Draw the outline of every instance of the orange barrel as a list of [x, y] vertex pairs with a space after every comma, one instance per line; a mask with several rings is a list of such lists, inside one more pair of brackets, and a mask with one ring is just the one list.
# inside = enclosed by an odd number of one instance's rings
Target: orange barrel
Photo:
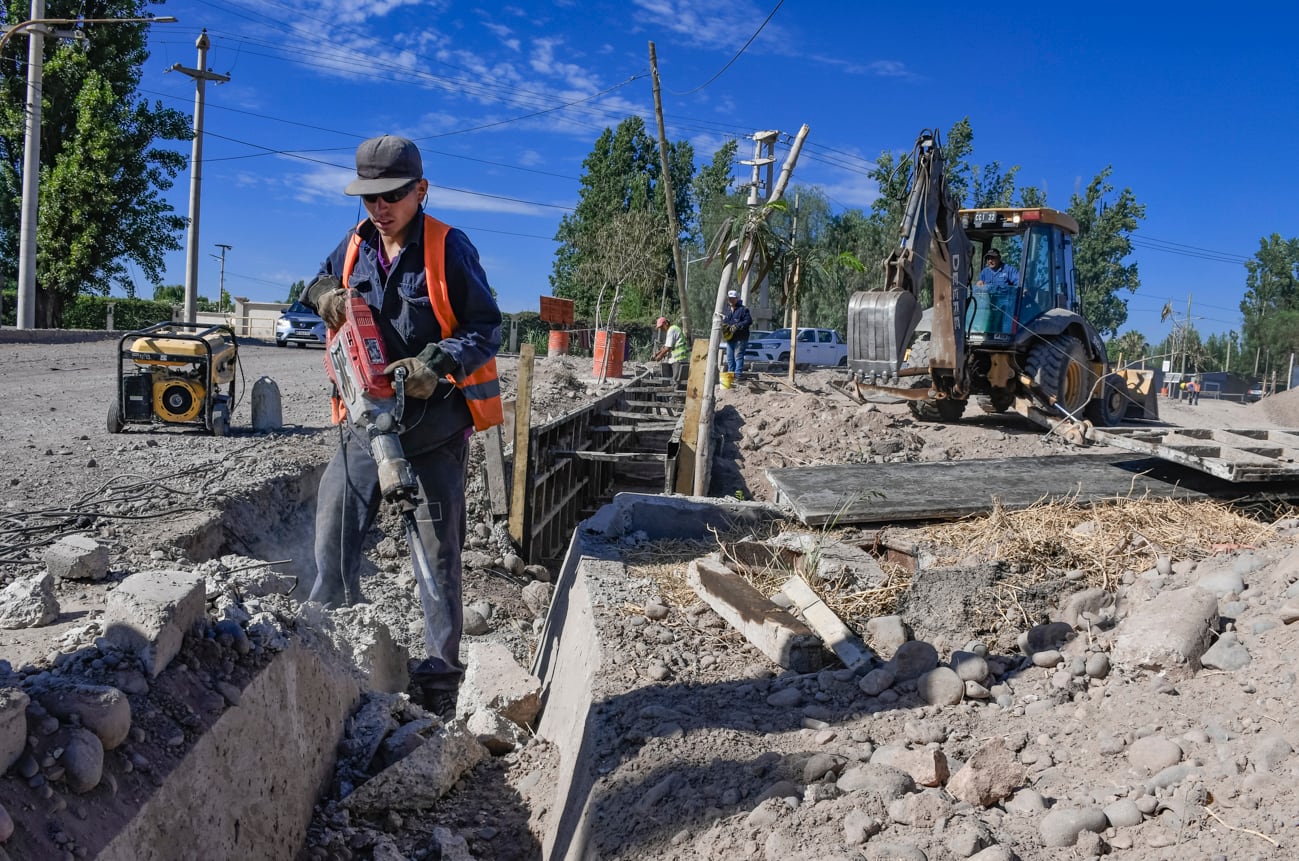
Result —
[[560, 330], [553, 330], [549, 332], [548, 355], [558, 355], [567, 354], [569, 347], [569, 332]]
[[599, 377], [606, 377], [619, 378], [623, 376], [623, 361], [626, 339], [626, 332], [607, 332], [603, 330], [597, 330], [595, 334], [594, 353], [594, 376]]

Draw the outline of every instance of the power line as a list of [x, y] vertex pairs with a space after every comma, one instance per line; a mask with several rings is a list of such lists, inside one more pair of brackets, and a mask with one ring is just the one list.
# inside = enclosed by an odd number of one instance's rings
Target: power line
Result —
[[779, 0], [768, 16], [740, 49], [716, 74], [699, 86], [683, 93], [677, 92], [671, 92], [676, 96], [686, 96], [691, 95], [707, 87], [723, 74], [747, 49], [762, 31], [783, 4], [784, 0]]

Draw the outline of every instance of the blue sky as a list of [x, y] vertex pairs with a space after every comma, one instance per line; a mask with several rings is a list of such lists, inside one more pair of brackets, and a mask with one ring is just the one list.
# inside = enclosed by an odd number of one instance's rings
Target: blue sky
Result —
[[[1262, 236], [1295, 237], [1299, 175], [1289, 154], [1299, 136], [1299, 71], [1292, 44], [1299, 11], [1285, 3], [1127, 3], [975, 5], [937, 0], [915, 8], [841, 0], [785, 0], [747, 50], [735, 57], [778, 0], [558, 0], [485, 5], [439, 0], [171, 0], [155, 10], [180, 22], [154, 25], [141, 94], [189, 113], [194, 107], [195, 81], [168, 67], [196, 65], [199, 30], [209, 33], [208, 67], [232, 80], [207, 86], [200, 231], [199, 293], [217, 297], [220, 244], [228, 244], [225, 277], [229, 292], [257, 300], [283, 300], [292, 281], [309, 277], [362, 210], [343, 192], [359, 141], [386, 132], [418, 140], [431, 183], [429, 211], [469, 232], [505, 311], [538, 310], [538, 296], [548, 293], [556, 226], [577, 200], [582, 162], [601, 131], [635, 112], [654, 125], [647, 42], [656, 42], [669, 138], [690, 140], [702, 164], [726, 138], [740, 138], [742, 158], [753, 151], [749, 136], [758, 129], [811, 130], [793, 181], [821, 187], [837, 209], [869, 207], [876, 190], [865, 174], [882, 150], [908, 151], [922, 127], [946, 128], [969, 115], [975, 134], [974, 163], [1020, 164], [1020, 182], [1045, 186], [1049, 204], [1065, 208], [1070, 196], [1108, 164], [1116, 187], [1130, 187], [1148, 212], [1135, 240], [1142, 289], [1129, 300], [1129, 324], [1157, 342], [1170, 332], [1159, 311], [1169, 301], [1183, 320], [1189, 296], [1193, 321], [1202, 334], [1239, 329], [1245, 269]], [[190, 176], [186, 171], [167, 196], [178, 213], [187, 214]], [[185, 252], [168, 255], [166, 283], [185, 282]]]

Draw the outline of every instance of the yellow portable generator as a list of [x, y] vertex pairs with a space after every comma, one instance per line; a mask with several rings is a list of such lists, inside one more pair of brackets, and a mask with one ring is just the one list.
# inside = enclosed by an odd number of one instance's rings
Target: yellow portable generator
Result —
[[228, 326], [173, 322], [156, 324], [124, 335], [119, 342], [118, 355], [117, 394], [109, 408], [107, 428], [110, 433], [121, 433], [127, 424], [176, 424], [203, 427], [217, 437], [228, 435], [234, 400], [238, 345], [233, 330]]

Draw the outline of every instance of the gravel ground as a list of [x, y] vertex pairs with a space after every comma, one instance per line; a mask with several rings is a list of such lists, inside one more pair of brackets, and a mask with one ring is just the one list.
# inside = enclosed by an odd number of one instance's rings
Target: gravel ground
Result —
[[[603, 776], [593, 795], [591, 839], [594, 857], [631, 858], [1020, 858], [1027, 861], [1121, 853], [1133, 859], [1292, 857], [1297, 835], [1295, 784], [1299, 721], [1292, 708], [1297, 626], [1286, 616], [1299, 594], [1291, 524], [1283, 522], [1248, 547], [1205, 546], [1175, 554], [1150, 546], [1147, 564], [1124, 572], [1101, 614], [1046, 658], [994, 645], [973, 624], [942, 631], [935, 660], [950, 665], [957, 650], [982, 656], [986, 671], [951, 704], [934, 704], [928, 682], [905, 677], [896, 659], [877, 665], [894, 679], [834, 667], [805, 676], [775, 668], [679, 585], [689, 560], [716, 548], [635, 548], [624, 583], [597, 613], [606, 657], [599, 683], [612, 730], [598, 748]], [[176, 428], [108, 435], [104, 424], [114, 385], [116, 341], [30, 345], [0, 338], [0, 411], [6, 430], [0, 467], [7, 531], [0, 585], [40, 567], [23, 561], [62, 532], [92, 529], [111, 549], [111, 580], [160, 563], [194, 568], [206, 559], [192, 526], [216, 509], [245, 537], [241, 554], [303, 579], [310, 516], [303, 512], [264, 535], [265, 518], [310, 497], [313, 481], [333, 449], [320, 351], [248, 342], [241, 347], [243, 390], [263, 375], [275, 380], [284, 403], [284, 431], [253, 435], [246, 396], [237, 407], [228, 439]], [[778, 384], [718, 391], [718, 427], [728, 442], [714, 480], [714, 493], [769, 499], [764, 469], [782, 465], [1052, 455], [1071, 451], [1012, 417], [977, 414], [951, 427], [917, 423], [901, 405], [856, 405], [831, 387], [831, 371], [800, 376], [798, 391]], [[537, 740], [480, 767], [427, 816], [349, 822], [324, 803], [304, 855], [329, 858], [539, 858], [539, 831], [555, 814], [553, 748]], [[1245, 650], [1185, 677], [1121, 662], [1113, 652], [1124, 633], [1141, 632], [1140, 609], [1190, 585], [1212, 589], [1219, 601], [1213, 639]], [[466, 604], [480, 603], [495, 638], [527, 663], [538, 614], [523, 598], [520, 584], [488, 564], [466, 577]], [[416, 605], [400, 548], [376, 532], [364, 588], [398, 639], [419, 653]], [[48, 660], [102, 602], [103, 587], [62, 584], [63, 615], [52, 626], [0, 633], [0, 653], [14, 667]], [[1166, 422], [1215, 427], [1299, 426], [1295, 400], [1285, 393], [1250, 406], [1202, 400], [1198, 406], [1161, 403]], [[539, 360], [536, 414], [559, 414], [595, 390], [585, 382], [588, 359]], [[1020, 779], [990, 805], [967, 800], [940, 772], [989, 759]], [[509, 549], [483, 515], [480, 501], [472, 511], [479, 551], [494, 562]], [[1050, 596], [1051, 619], [1061, 618], [1064, 599], [1082, 586], [1044, 557], [1038, 566], [1064, 584]], [[878, 631], [867, 634], [883, 660], [898, 647]], [[501, 359], [503, 382], [513, 388], [514, 360]], [[916, 577], [961, 578], [938, 565]]]

